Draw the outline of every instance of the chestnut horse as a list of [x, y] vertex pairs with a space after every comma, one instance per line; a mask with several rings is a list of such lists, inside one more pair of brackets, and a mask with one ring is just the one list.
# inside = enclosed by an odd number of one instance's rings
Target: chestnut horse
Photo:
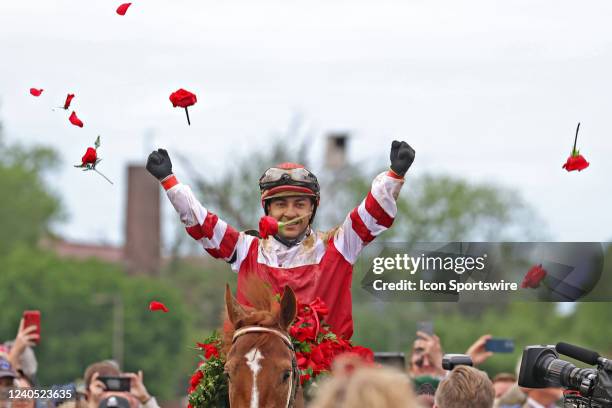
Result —
[[252, 307], [243, 306], [234, 298], [227, 284], [225, 296], [228, 320], [224, 327], [224, 349], [226, 356], [225, 372], [229, 380], [229, 398], [231, 408], [302, 408], [304, 404], [295, 352], [287, 331], [297, 314], [297, 302], [293, 290], [286, 286], [279, 305], [270, 291], [261, 285], [250, 290], [247, 296]]

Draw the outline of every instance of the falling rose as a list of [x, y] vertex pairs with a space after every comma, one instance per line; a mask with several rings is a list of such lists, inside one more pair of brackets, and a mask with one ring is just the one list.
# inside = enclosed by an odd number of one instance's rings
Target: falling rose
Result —
[[585, 169], [589, 166], [589, 162], [587, 162], [585, 158], [580, 154], [576, 147], [578, 134], [580, 123], [578, 123], [576, 131], [574, 145], [571, 154], [568, 158], [566, 162], [562, 167], [568, 171], [568, 172], [573, 171], [581, 171]]
[[100, 146], [100, 136], [98, 136], [95, 142], [94, 147], [88, 147], [85, 152], [81, 159], [81, 164], [77, 165], [74, 165], [74, 167], [83, 169], [83, 171], [94, 171], [107, 180], [111, 184], [113, 184], [111, 180], [109, 179], [103, 174], [96, 169], [96, 167], [101, 160], [97, 154], [97, 150]]
[[187, 116], [188, 125], [190, 125], [190, 120], [189, 116], [188, 107], [194, 105], [197, 101], [196, 95], [188, 91], [181, 88], [171, 94], [169, 98], [174, 107], [180, 107], [184, 108]]

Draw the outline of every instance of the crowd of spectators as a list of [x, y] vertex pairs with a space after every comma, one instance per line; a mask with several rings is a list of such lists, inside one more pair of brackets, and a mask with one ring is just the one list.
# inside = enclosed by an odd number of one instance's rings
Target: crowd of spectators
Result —
[[[434, 334], [419, 332], [412, 346], [405, 371], [368, 363], [353, 355], [342, 356], [334, 362], [332, 375], [319, 386], [314, 399], [307, 405], [316, 408], [347, 408], [351, 407], [378, 408], [547, 408], [557, 407], [563, 396], [562, 388], [527, 389], [518, 386], [516, 374], [500, 372], [491, 379], [488, 374], [476, 368], [494, 354], [485, 349], [486, 341], [492, 336], [484, 335], [477, 339], [465, 353], [471, 358], [473, 366], [459, 365], [448, 371], [442, 367], [443, 351], [440, 338]], [[50, 386], [46, 385], [45, 389], [71, 390], [70, 399], [14, 399], [0, 398], [0, 408], [160, 408], [157, 402], [144, 385], [142, 370], [137, 373], [123, 372], [115, 362], [109, 360], [94, 363], [85, 368], [81, 382]], [[34, 350], [39, 339], [34, 326], [25, 327], [22, 318], [15, 338], [0, 345], [0, 394], [13, 387], [25, 390], [39, 387], [36, 377], [38, 366]], [[130, 386], [120, 389], [112, 389], [102, 380], [109, 378], [123, 378]]]
[[464, 353], [471, 358], [473, 366], [465, 365], [458, 365], [450, 370], [444, 370], [442, 362], [444, 354], [439, 336], [418, 331], [408, 359], [406, 371], [351, 362], [352, 370], [347, 370], [342, 363], [335, 363], [333, 373], [329, 380], [322, 384], [312, 405], [313, 408], [345, 408], [352, 407], [375, 408], [414, 408], [548, 408], [559, 407], [564, 393], [561, 388], [531, 389], [520, 387], [517, 382], [517, 374], [507, 373], [499, 373], [492, 378], [484, 371], [476, 368], [495, 354], [486, 350], [485, 344], [491, 335], [482, 335]]
[[[155, 398], [150, 395], [143, 381], [143, 372], [134, 373], [122, 372], [117, 363], [111, 360], [96, 362], [85, 368], [82, 379], [66, 384], [49, 385], [41, 386], [37, 380], [38, 365], [34, 351], [39, 339], [35, 326], [25, 326], [24, 319], [21, 319], [16, 337], [12, 340], [0, 344], [0, 408], [160, 408]], [[124, 378], [127, 386], [121, 390], [109, 389], [108, 384], [101, 381], [101, 377]], [[35, 389], [41, 391], [52, 398], [27, 398], [35, 394], [26, 391]], [[8, 390], [19, 390], [19, 397], [9, 397]]]

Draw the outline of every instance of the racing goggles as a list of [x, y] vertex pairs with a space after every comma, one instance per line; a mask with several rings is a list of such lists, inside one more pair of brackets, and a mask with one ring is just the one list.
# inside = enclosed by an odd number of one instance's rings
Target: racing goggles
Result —
[[265, 171], [259, 181], [259, 185], [262, 192], [276, 187], [286, 185], [306, 187], [313, 191], [315, 194], [319, 192], [319, 186], [318, 181], [315, 175], [305, 168], [302, 167], [290, 169], [285, 169], [273, 167]]

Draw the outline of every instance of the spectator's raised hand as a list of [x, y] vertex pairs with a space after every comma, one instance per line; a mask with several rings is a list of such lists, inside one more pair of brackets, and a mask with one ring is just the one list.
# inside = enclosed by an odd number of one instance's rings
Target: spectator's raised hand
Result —
[[478, 339], [470, 346], [466, 352], [471, 358], [474, 366], [478, 366], [484, 362], [493, 355], [493, 352], [486, 351], [485, 347], [486, 341], [492, 338], [492, 336], [488, 334], [482, 336]]
[[439, 337], [435, 335], [430, 335], [421, 331], [417, 331], [417, 335], [418, 337], [414, 344], [414, 349], [422, 349], [429, 362], [433, 367], [435, 373], [443, 375], [445, 372], [442, 367], [442, 363], [443, 353]]
[[103, 395], [106, 390], [105, 384], [102, 381], [98, 380], [99, 374], [100, 373], [96, 372], [92, 376], [88, 391], [89, 391], [88, 396], [88, 402], [89, 406], [98, 406], [103, 398]]
[[130, 393], [135, 397], [144, 405], [151, 397], [146, 388], [143, 381], [143, 374], [142, 370], [138, 370], [138, 374], [132, 373], [124, 373], [123, 376], [130, 378]]
[[32, 326], [24, 327], [24, 321], [23, 317], [20, 321], [20, 323], [17, 335], [11, 348], [8, 356], [9, 360], [13, 366], [19, 368], [20, 357], [24, 351], [28, 347], [34, 347], [40, 335], [33, 333], [37, 330], [36, 326]]

